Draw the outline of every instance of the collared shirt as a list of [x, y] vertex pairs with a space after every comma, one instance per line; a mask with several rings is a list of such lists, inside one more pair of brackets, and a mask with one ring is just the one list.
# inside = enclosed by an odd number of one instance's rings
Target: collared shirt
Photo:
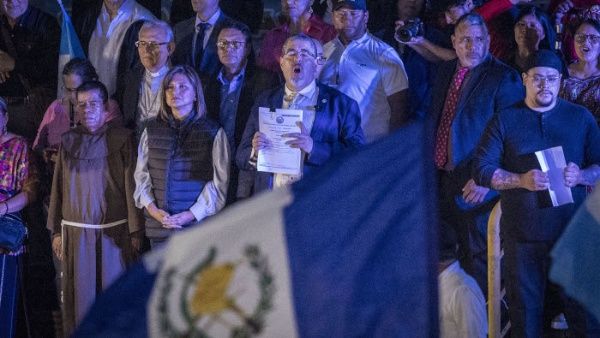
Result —
[[438, 275], [440, 330], [440, 337], [445, 338], [478, 337], [485, 338], [487, 334], [487, 319], [485, 299], [481, 290], [474, 279], [466, 273], [456, 261], [447, 267]]
[[345, 47], [339, 37], [331, 41], [324, 46], [324, 55], [327, 60], [320, 77], [321, 82], [337, 89], [354, 99], [359, 105], [362, 120], [361, 125], [368, 143], [388, 134], [390, 126], [391, 110], [387, 97], [408, 88], [408, 81], [403, 63], [395, 50], [390, 46], [367, 32], [360, 38], [351, 42]]
[[224, 75], [224, 69], [221, 69], [217, 77], [218, 80], [221, 84], [221, 98], [219, 116], [219, 122], [224, 129], [228, 139], [232, 152], [235, 152], [235, 141], [234, 137], [235, 133], [236, 118], [241, 90], [245, 75], [245, 66], [237, 75], [236, 74], [230, 82]]
[[[217, 10], [207, 21], [203, 21], [197, 16], [196, 15], [195, 22], [195, 27], [196, 27], [201, 23], [206, 23], [209, 25], [208, 26], [205, 31], [204, 36], [203, 44], [203, 48], [206, 48], [209, 38], [220, 15], [221, 15], [221, 11], [222, 10], [218, 9]], [[193, 43], [195, 43], [197, 34], [197, 30], [196, 28], [196, 32], [194, 35]]]
[[[260, 48], [260, 57], [257, 58], [257, 65], [272, 72], [279, 73], [281, 70], [279, 62], [279, 58], [281, 57], [283, 44], [288, 37], [292, 35], [288, 25], [284, 24], [273, 29], [267, 32], [265, 35]], [[323, 44], [328, 42], [335, 38], [336, 34], [334, 27], [324, 22], [316, 15], [312, 15], [309, 19], [302, 33], [318, 40]]]
[[[318, 89], [316, 85], [316, 81], [313, 82], [298, 92], [294, 92], [285, 85], [285, 95], [282, 104], [282, 108], [287, 109], [299, 109], [303, 111], [303, 123], [307, 131], [310, 135], [314, 122], [316, 109], [315, 108], [318, 98]], [[274, 174], [273, 188], [281, 187], [290, 184], [302, 178], [302, 174], [298, 175], [278, 174]], [[290, 102], [285, 99], [285, 96], [295, 96], [294, 100]]]
[[138, 103], [138, 111], [139, 113], [137, 122], [143, 122], [148, 120], [157, 116], [160, 110], [161, 102], [161, 94], [160, 96], [162, 82], [169, 69], [168, 65], [164, 65], [157, 73], [153, 73], [148, 70], [145, 70], [143, 80], [140, 86], [140, 99]]
[[[216, 214], [225, 204], [228, 185], [230, 158], [230, 150], [225, 133], [221, 127], [215, 137], [212, 150], [213, 168], [213, 179], [205, 184], [196, 201], [189, 210], [193, 214], [197, 221], [200, 221], [208, 216]], [[139, 208], [145, 208], [155, 200], [153, 193], [153, 187], [148, 167], [148, 139], [147, 132], [145, 129], [141, 136], [138, 151], [138, 155], [134, 177], [136, 184], [136, 188], [134, 194], [135, 205]]]
[[113, 94], [116, 89], [117, 75], [117, 69], [121, 48], [125, 35], [131, 24], [138, 20], [149, 20], [155, 18], [147, 9], [140, 5], [134, 0], [126, 0], [119, 9], [117, 15], [111, 20], [108, 11], [103, 3], [100, 14], [97, 19], [96, 23], [96, 27], [90, 38], [88, 56], [90, 61], [94, 66], [99, 76], [99, 80], [106, 85], [109, 96]]

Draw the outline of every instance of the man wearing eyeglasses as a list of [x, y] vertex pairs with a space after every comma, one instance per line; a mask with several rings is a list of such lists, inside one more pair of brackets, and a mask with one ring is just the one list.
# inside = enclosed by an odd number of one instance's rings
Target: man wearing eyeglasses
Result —
[[408, 79], [401, 59], [393, 48], [367, 32], [367, 24], [369, 17], [365, 0], [333, 0], [333, 21], [338, 37], [324, 45], [324, 56], [327, 60], [323, 68], [320, 78], [322, 82], [337, 89], [354, 99], [358, 104], [361, 112], [362, 126], [368, 143], [386, 135], [403, 124], [408, 120]]
[[[252, 50], [250, 29], [244, 24], [233, 20], [227, 20], [222, 26], [217, 39], [217, 52], [221, 67], [220, 71], [207, 82], [205, 89], [205, 98], [209, 116], [220, 123], [224, 130], [231, 148], [231, 153], [234, 154], [240, 144], [245, 127], [255, 100], [262, 90], [269, 88], [275, 83], [274, 81], [266, 82], [268, 78], [274, 78], [267, 73], [260, 71], [255, 67], [254, 60], [251, 56]], [[228, 205], [234, 202], [239, 198], [249, 197], [254, 178], [254, 174], [250, 171], [242, 170], [232, 161], [230, 171], [230, 177], [226, 203]]]
[[81, 124], [63, 135], [57, 162], [55, 168], [49, 206], [47, 227], [52, 231], [52, 248], [58, 259], [62, 261], [63, 326], [64, 336], [68, 337], [83, 318], [99, 293], [106, 289], [134, 260], [135, 254], [140, 248], [144, 232], [144, 221], [140, 210], [135, 207], [133, 196], [135, 185], [133, 174], [135, 167], [135, 149], [132, 131], [106, 123], [108, 95], [105, 86], [97, 81], [88, 81], [79, 86], [76, 93], [77, 107], [81, 117]]
[[145, 8], [134, 0], [103, 0], [101, 6], [89, 6], [86, 11], [79, 18], [74, 16], [74, 26], [81, 41], [84, 51], [98, 73], [100, 81], [106, 85], [109, 95], [113, 96], [117, 87], [117, 79], [120, 79], [134, 60], [130, 60], [135, 53], [133, 45], [127, 42], [135, 38], [134, 30], [139, 29], [141, 20], [151, 20], [155, 17]]
[[256, 172], [253, 193], [288, 185], [300, 179], [305, 174], [324, 164], [332, 155], [347, 149], [357, 148], [364, 144], [364, 138], [360, 123], [360, 113], [356, 101], [337, 90], [317, 82], [316, 77], [318, 69], [317, 58], [318, 49], [315, 40], [304, 34], [288, 37], [282, 48], [282, 56], [279, 61], [285, 80], [285, 85], [266, 91], [257, 98], [253, 107], [236, 154], [236, 163], [240, 169], [256, 171], [256, 158], [258, 150], [270, 147], [272, 142], [258, 128], [259, 123], [258, 113], [259, 107], [294, 109], [303, 110], [303, 121], [299, 123], [300, 133], [285, 134], [290, 139], [286, 142], [290, 147], [302, 150], [303, 169], [300, 175], [275, 174], [264, 172]]
[[[549, 286], [548, 275], [551, 249], [586, 195], [586, 188], [600, 181], [600, 131], [591, 113], [584, 108], [557, 97], [560, 85], [562, 64], [559, 58], [551, 51], [541, 50], [528, 59], [526, 68], [522, 76], [526, 91], [525, 101], [497, 113], [487, 127], [476, 152], [473, 169], [476, 183], [501, 191], [502, 216], [500, 225], [503, 240], [506, 283], [512, 334], [517, 337], [542, 337], [552, 318], [544, 318], [545, 293]], [[548, 201], [550, 181], [548, 174], [541, 170], [534, 152], [561, 146], [567, 165], [563, 170], [562, 184], [570, 189], [575, 202], [557, 206]], [[592, 332], [598, 335], [600, 327], [572, 300], [566, 300], [565, 311], [571, 337], [584, 337]]]
[[170, 57], [174, 51], [175, 47], [173, 30], [165, 21], [146, 21], [142, 26], [138, 35], [138, 39], [135, 43], [142, 65], [137, 65], [126, 73], [115, 94], [117, 100], [122, 108], [124, 122], [124, 126], [135, 130], [138, 137], [140, 136], [146, 123], [157, 116], [161, 107], [160, 92], [163, 78], [170, 68]]

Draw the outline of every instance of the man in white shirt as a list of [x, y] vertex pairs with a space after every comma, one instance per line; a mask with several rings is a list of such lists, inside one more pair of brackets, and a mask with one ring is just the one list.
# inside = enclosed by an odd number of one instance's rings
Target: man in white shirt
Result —
[[440, 243], [438, 270], [440, 337], [445, 338], [485, 338], [487, 334], [487, 319], [485, 299], [481, 290], [476, 281], [462, 269], [456, 257], [457, 251], [457, 245], [455, 233], [450, 226], [441, 224], [439, 237]]
[[192, 6], [196, 15], [175, 25], [176, 50], [173, 56], [173, 64], [186, 64], [192, 66], [198, 73], [203, 80], [216, 75], [220, 68], [220, 64], [217, 53], [217, 38], [221, 29], [221, 25], [227, 20], [233, 20], [223, 13], [219, 7], [219, 0], [191, 0]]
[[391, 132], [408, 120], [408, 79], [401, 59], [393, 48], [367, 32], [367, 25], [369, 14], [366, 8], [365, 0], [333, 0], [333, 22], [339, 37], [324, 45], [324, 56], [327, 60], [320, 77], [321, 82], [338, 89], [358, 102], [362, 119], [362, 125], [367, 143], [371, 142]]
[[117, 69], [122, 45], [127, 31], [133, 23], [139, 20], [151, 20], [155, 18], [147, 9], [140, 5], [134, 0], [104, 0], [88, 45], [88, 58], [97, 71], [100, 80], [107, 88], [109, 95], [114, 94], [117, 84]]
[[123, 113], [124, 119], [124, 126], [136, 130], [139, 137], [146, 122], [156, 117], [160, 109], [160, 91], [162, 82], [170, 67], [170, 57], [175, 49], [174, 34], [168, 23], [161, 21], [146, 21], [140, 29], [135, 45], [138, 51], [141, 63], [126, 73], [119, 84], [115, 95]]

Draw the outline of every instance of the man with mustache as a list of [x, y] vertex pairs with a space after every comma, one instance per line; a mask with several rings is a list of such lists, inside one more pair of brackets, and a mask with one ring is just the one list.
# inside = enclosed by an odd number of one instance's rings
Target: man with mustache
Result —
[[52, 231], [52, 248], [58, 259], [62, 261], [63, 333], [68, 338], [85, 315], [97, 296], [111, 284], [135, 259], [144, 235], [144, 223], [141, 211], [135, 207], [133, 196], [135, 185], [133, 174], [135, 167], [135, 149], [132, 131], [106, 123], [108, 95], [105, 86], [97, 81], [88, 81], [79, 86], [76, 91], [77, 107], [82, 124], [63, 134], [54, 173], [48, 213], [47, 227]]
[[438, 74], [432, 90], [432, 100], [428, 116], [432, 141], [435, 146], [435, 164], [439, 171], [439, 186], [440, 216], [443, 221], [453, 226], [457, 234], [459, 246], [459, 259], [465, 271], [475, 278], [483, 290], [487, 289], [486, 240], [487, 218], [496, 201], [496, 193], [474, 183], [471, 173], [471, 165], [474, 151], [486, 125], [495, 112], [521, 101], [523, 97], [523, 89], [518, 74], [508, 66], [500, 62], [489, 53], [489, 35], [483, 18], [475, 13], [469, 13], [458, 20], [451, 39], [458, 58], [439, 65]]
[[[505, 274], [512, 334], [517, 337], [542, 337], [543, 329], [549, 327], [551, 318], [544, 317], [545, 294], [549, 284], [548, 275], [550, 260], [549, 252], [586, 195], [586, 188], [600, 181], [600, 131], [591, 113], [586, 109], [557, 97], [560, 85], [562, 64], [556, 54], [547, 50], [540, 50], [529, 58], [522, 78], [526, 88], [525, 101], [500, 112], [492, 119], [485, 132], [476, 153], [473, 169], [476, 183], [501, 191], [502, 216], [500, 224], [504, 250]], [[534, 152], [558, 146], [562, 147], [567, 165], [564, 169], [564, 185], [570, 188], [575, 202], [554, 207], [544, 199], [549, 186], [549, 176], [541, 171]], [[573, 301], [565, 298], [565, 310], [571, 337], [583, 337], [591, 333], [599, 334], [600, 326]]]
[[302, 149], [303, 168], [301, 175], [274, 174], [266, 172], [256, 172], [253, 193], [284, 186], [299, 180], [305, 174], [324, 164], [331, 156], [346, 149], [359, 147], [365, 143], [360, 122], [361, 118], [357, 102], [335, 89], [316, 82], [318, 67], [318, 51], [317, 42], [307, 35], [300, 34], [289, 37], [283, 45], [280, 64], [285, 80], [284, 85], [265, 92], [258, 97], [253, 107], [236, 154], [236, 163], [240, 169], [256, 171], [256, 159], [258, 150], [268, 148], [272, 143], [259, 129], [258, 107], [293, 109], [301, 109], [303, 113], [303, 120], [299, 125], [301, 132], [287, 134], [289, 147]]

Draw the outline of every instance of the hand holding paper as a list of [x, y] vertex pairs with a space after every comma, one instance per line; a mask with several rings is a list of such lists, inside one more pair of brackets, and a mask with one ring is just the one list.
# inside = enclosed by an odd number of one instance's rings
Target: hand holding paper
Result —
[[549, 188], [550, 181], [547, 174], [537, 169], [533, 169], [524, 174], [520, 175], [521, 186], [526, 189], [530, 191], [536, 191], [545, 190]]
[[288, 133], [281, 136], [286, 137], [294, 138], [286, 142], [286, 144], [293, 148], [299, 148], [309, 155], [312, 151], [313, 147], [313, 141], [303, 123], [301, 122], [296, 122], [301, 131], [300, 133]]
[[568, 187], [573, 187], [579, 184], [580, 180], [581, 174], [580, 168], [574, 163], [573, 162], [569, 162], [567, 166], [565, 167], [564, 171], [564, 175], [565, 185]]

